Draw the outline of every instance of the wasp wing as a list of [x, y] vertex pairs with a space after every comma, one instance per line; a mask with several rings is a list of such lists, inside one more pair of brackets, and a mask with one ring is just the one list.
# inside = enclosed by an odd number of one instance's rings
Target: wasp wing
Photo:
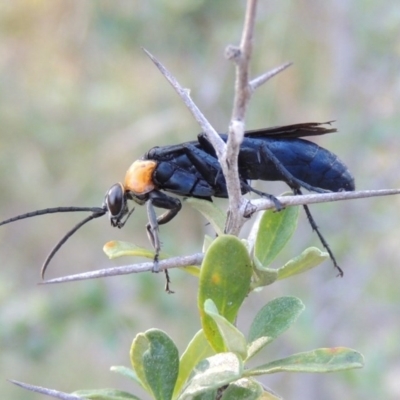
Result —
[[[330, 126], [333, 121], [330, 121], [322, 123], [313, 122], [294, 124], [290, 125], [273, 127], [247, 131], [245, 133], [245, 137], [255, 138], [259, 137], [292, 138], [297, 138], [309, 136], [317, 136], [336, 132], [338, 130]], [[324, 125], [329, 125], [329, 127], [323, 126]]]

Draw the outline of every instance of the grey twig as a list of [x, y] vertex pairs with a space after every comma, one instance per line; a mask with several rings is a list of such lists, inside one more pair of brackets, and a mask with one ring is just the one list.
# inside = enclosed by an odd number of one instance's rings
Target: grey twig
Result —
[[[61, 283], [84, 280], [109, 277], [144, 272], [153, 270], [154, 266], [154, 261], [141, 263], [136, 264], [109, 268], [66, 276], [40, 282], [40, 284], [50, 284]], [[204, 255], [201, 252], [194, 255], [174, 257], [168, 259], [159, 261], [159, 267], [160, 271], [167, 269], [179, 267], [200, 266], [203, 260]]]
[[[360, 199], [371, 197], [386, 196], [400, 194], [400, 189], [384, 189], [380, 190], [363, 190], [356, 192], [347, 192], [308, 194], [300, 196], [279, 196], [278, 199], [284, 207], [296, 206], [306, 204], [324, 203], [343, 200]], [[62, 283], [90, 279], [111, 277], [112, 276], [133, 274], [141, 272], [152, 271], [154, 264], [153, 262], [141, 263], [103, 269], [72, 275], [64, 276], [60, 278], [52, 279], [40, 283], [45, 284]], [[160, 271], [164, 269], [187, 267], [193, 265], [201, 265], [204, 256], [201, 252], [194, 255], [174, 257], [159, 262], [160, 267]], [[248, 217], [258, 211], [274, 208], [274, 203], [266, 199], [257, 199], [249, 202], [245, 214]]]
[[[329, 202], [374, 197], [378, 197], [390, 195], [396, 195], [400, 194], [400, 189], [384, 189], [380, 190], [347, 191], [340, 192], [336, 192], [312, 194], [289, 196], [281, 196], [277, 198], [284, 207], [308, 204], [324, 203]], [[273, 202], [267, 199], [256, 199], [251, 201], [251, 208], [248, 209], [247, 216], [249, 216], [256, 212], [263, 210], [275, 208]]]
[[[307, 204], [323, 203], [335, 201], [365, 198], [400, 194], [400, 189], [384, 189], [382, 190], [368, 190], [353, 192], [342, 192], [288, 196], [280, 196], [276, 198], [286, 207]], [[145, 262], [136, 264], [109, 268], [66, 276], [41, 282], [41, 284], [50, 284], [109, 277], [143, 272], [152, 270], [154, 266], [154, 262]], [[204, 256], [201, 252], [193, 255], [174, 257], [159, 262], [160, 270], [197, 265], [201, 265]], [[274, 204], [270, 200], [264, 199], [256, 199], [249, 202], [245, 214], [248, 217], [259, 211], [274, 208]]]
[[256, 14], [257, 0], [248, 0], [240, 45], [235, 57], [231, 59], [236, 63], [235, 94], [232, 115], [232, 120], [237, 120], [242, 121], [244, 120], [247, 107], [251, 94], [249, 88], [249, 68], [252, 51], [253, 39]]
[[252, 79], [249, 84], [251, 93], [252, 93], [259, 87], [265, 83], [270, 79], [276, 75], [283, 71], [289, 67], [294, 64], [291, 62], [286, 62], [284, 64], [264, 73], [256, 78]]
[[193, 101], [190, 96], [190, 90], [182, 87], [177, 80], [167, 69], [162, 63], [158, 60], [147, 50], [144, 47], [143, 50], [157, 67], [162, 74], [168, 81], [177, 93], [181, 98], [200, 126], [203, 132], [204, 132], [216, 151], [219, 160], [225, 151], [226, 145], [216, 131], [202, 113]]
[[229, 198], [229, 209], [225, 232], [238, 235], [245, 221], [243, 217], [247, 212], [250, 206], [245, 198], [241, 194], [241, 190], [238, 171], [238, 156], [243, 139], [245, 130], [245, 117], [247, 108], [252, 95], [256, 88], [257, 88], [282, 71], [289, 67], [292, 63], [286, 63], [250, 81], [250, 62], [252, 53], [253, 39], [255, 24], [257, 0], [248, 0], [244, 24], [241, 41], [239, 47], [229, 46], [226, 50], [226, 54], [227, 58], [235, 62], [236, 66], [235, 95], [226, 151], [226, 155], [222, 160], [222, 166], [226, 162], [226, 168], [224, 170]]
[[287, 63], [275, 69], [264, 74], [250, 82], [249, 77], [249, 65], [251, 57], [256, 14], [257, 0], [248, 0], [240, 47], [229, 46], [226, 52], [227, 57], [235, 62], [236, 66], [235, 95], [227, 145], [223, 141], [192, 100], [188, 89], [184, 89], [170, 72], [147, 50], [143, 49], [185, 103], [215, 149], [219, 161], [225, 178], [229, 200], [228, 215], [225, 232], [237, 235], [245, 222], [243, 216], [249, 208], [248, 201], [242, 196], [237, 163], [239, 153], [245, 130], [244, 118], [249, 100], [253, 91], [264, 82], [291, 65]]
[[[241, 141], [236, 146], [230, 145], [231, 151], [229, 161], [227, 158], [226, 145], [218, 134], [199, 109], [190, 97], [189, 90], [183, 88], [176, 79], [165, 67], [162, 63], [147, 50], [143, 49], [145, 52], [172, 86], [175, 90], [201, 127], [202, 131], [205, 133], [215, 150], [224, 175], [226, 179], [231, 206], [228, 212], [228, 216], [227, 225], [231, 220], [229, 217], [231, 210], [235, 210], [236, 221], [239, 217], [243, 219], [240, 223], [235, 225], [236, 229], [225, 229], [225, 231], [238, 234], [244, 222], [242, 215], [246, 207], [247, 201], [241, 196], [240, 185], [238, 176], [237, 157]], [[234, 163], [232, 160], [232, 151], [233, 147], [236, 155]], [[243, 125], [240, 129], [243, 137]], [[236, 211], [235, 206], [241, 208]]]
[[51, 397], [56, 398], [63, 400], [84, 400], [82, 397], [55, 390], [33, 385], [28, 384], [14, 380], [8, 380], [12, 383], [24, 389], [34, 392], [46, 395]]
[[257, 0], [248, 0], [241, 40], [239, 48], [229, 47], [226, 51], [227, 57], [235, 62], [236, 66], [235, 93], [231, 120], [227, 144], [226, 153], [222, 159], [221, 163], [226, 181], [227, 189], [229, 197], [229, 208], [225, 231], [235, 235], [239, 234], [240, 230], [244, 223], [243, 212], [247, 206], [247, 200], [242, 197], [238, 169], [238, 157], [245, 130], [245, 117], [247, 106], [251, 96], [251, 92], [249, 84], [249, 67], [252, 51], [253, 39], [257, 4]]

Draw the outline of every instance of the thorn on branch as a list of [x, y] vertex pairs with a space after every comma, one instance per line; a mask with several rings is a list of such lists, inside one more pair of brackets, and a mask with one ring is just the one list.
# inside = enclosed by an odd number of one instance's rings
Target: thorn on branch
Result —
[[242, 55], [241, 49], [237, 46], [232, 45], [228, 45], [225, 50], [225, 52], [224, 54], [226, 59], [238, 63]]
[[250, 219], [255, 212], [257, 212], [257, 208], [250, 202], [252, 201], [248, 201], [246, 204], [243, 215], [244, 218], [249, 219]]
[[249, 87], [252, 93], [259, 87], [265, 83], [273, 77], [283, 71], [289, 67], [294, 64], [291, 62], [286, 62], [286, 63], [271, 70], [266, 72], [263, 74], [255, 78], [249, 82]]

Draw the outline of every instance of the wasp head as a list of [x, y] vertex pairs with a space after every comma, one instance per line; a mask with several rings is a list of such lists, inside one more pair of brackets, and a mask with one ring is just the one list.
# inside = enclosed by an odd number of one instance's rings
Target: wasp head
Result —
[[128, 208], [126, 191], [121, 183], [115, 183], [107, 192], [104, 201], [103, 205], [107, 210], [109, 214], [109, 218], [112, 226], [120, 228], [124, 225], [125, 221], [123, 221], [124, 216], [129, 213], [129, 208]]

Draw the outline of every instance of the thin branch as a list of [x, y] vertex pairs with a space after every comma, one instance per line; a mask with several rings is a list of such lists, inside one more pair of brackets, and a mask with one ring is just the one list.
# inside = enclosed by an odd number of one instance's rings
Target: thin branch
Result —
[[[383, 196], [400, 194], [400, 189], [385, 189], [383, 190], [368, 190], [353, 192], [342, 192], [288, 196], [280, 196], [276, 198], [286, 207], [306, 204], [325, 203], [327, 202]], [[130, 265], [115, 267], [66, 276], [41, 282], [40, 284], [46, 284], [63, 283], [67, 282], [124, 275], [148, 271], [152, 271], [154, 264], [153, 262], [147, 262]], [[201, 265], [204, 256], [201, 252], [193, 255], [170, 258], [159, 262], [160, 270], [186, 267], [196, 265]], [[260, 210], [271, 209], [275, 208], [273, 202], [266, 199], [257, 199], [249, 202], [249, 206], [245, 214], [249, 216]]]
[[[239, 220], [239, 224], [235, 224], [236, 228], [230, 229], [226, 229], [227, 232], [238, 234], [242, 225], [244, 224], [245, 220], [242, 216], [247, 206], [248, 200], [242, 198], [238, 176], [238, 168], [237, 161], [233, 162], [226, 160], [225, 144], [221, 138], [202, 113], [190, 97], [188, 90], [183, 88], [177, 80], [157, 58], [153, 56], [150, 52], [143, 48], [145, 52], [172, 86], [188, 108], [215, 149], [227, 183], [228, 193], [233, 205], [229, 208], [235, 210], [236, 220]], [[233, 124], [235, 131], [239, 129], [243, 133], [234, 135], [236, 137], [244, 135], [244, 125], [239, 121], [237, 124]], [[237, 155], [240, 149], [240, 139], [234, 147], [236, 156], [235, 160], [237, 160]], [[234, 185], [235, 190], [228, 190]], [[232, 185], [232, 177], [236, 177]], [[233, 221], [229, 217], [227, 221]], [[228, 157], [231, 160], [233, 156]]]
[[[149, 271], [152, 271], [154, 267], [154, 261], [141, 263], [131, 265], [115, 267], [71, 275], [44, 281], [38, 284], [49, 284], [70, 282], [90, 279], [101, 278], [138, 273]], [[159, 261], [159, 267], [160, 271], [167, 269], [180, 267], [197, 266], [201, 265], [204, 256], [201, 252], [194, 255], [174, 257], [168, 259]]]
[[259, 87], [264, 84], [273, 77], [283, 71], [289, 67], [294, 64], [291, 62], [286, 62], [286, 63], [271, 70], [266, 72], [258, 77], [251, 80], [249, 84], [251, 93], [252, 93]]
[[193, 101], [190, 96], [190, 91], [182, 87], [177, 80], [162, 63], [153, 56], [149, 51], [142, 47], [143, 50], [153, 62], [157, 67], [162, 74], [168, 81], [183, 101], [196, 120], [216, 151], [218, 159], [220, 159], [225, 151], [226, 145], [216, 131], [202, 113]]
[[248, 0], [242, 36], [239, 48], [231, 46], [227, 51], [228, 57], [236, 62], [235, 95], [227, 145], [223, 141], [195, 104], [190, 97], [189, 90], [183, 88], [172, 74], [147, 50], [143, 49], [184, 102], [208, 138], [215, 150], [225, 178], [229, 200], [228, 215], [225, 232], [237, 235], [245, 222], [244, 215], [249, 208], [248, 201], [242, 196], [238, 170], [238, 157], [245, 130], [244, 119], [248, 103], [254, 89], [290, 65], [286, 64], [259, 77], [249, 83], [249, 66], [252, 50], [252, 44], [255, 24], [257, 0]]
[[240, 233], [241, 228], [246, 221], [243, 216], [245, 210], [248, 206], [248, 200], [242, 196], [239, 175], [238, 156], [240, 151], [240, 147], [244, 136], [244, 121], [232, 120], [230, 127], [225, 156], [221, 161], [223, 168], [227, 188], [229, 203], [228, 214], [225, 227], [225, 233], [236, 235]]
[[51, 397], [56, 398], [63, 400], [84, 400], [82, 397], [51, 389], [43, 388], [45, 387], [36, 386], [28, 384], [14, 380], [8, 380], [12, 383], [24, 389], [34, 392], [46, 395]]
[[[281, 196], [277, 197], [280, 203], [285, 207], [309, 204], [323, 203], [346, 200], [385, 196], [390, 195], [396, 195], [400, 194], [400, 189], [384, 189], [380, 190], [347, 191], [303, 195], [287, 196]], [[246, 215], [249, 216], [258, 211], [275, 208], [274, 203], [267, 199], [256, 199], [251, 201], [251, 205]]]
[[[292, 63], [286, 63], [250, 81], [250, 62], [252, 51], [256, 14], [257, 0], [248, 0], [240, 47], [228, 46], [226, 52], [226, 56], [236, 63], [235, 95], [226, 151], [226, 156], [220, 160], [226, 181], [228, 195], [229, 197], [229, 209], [225, 232], [238, 235], [244, 223], [246, 222], [244, 216], [251, 207], [241, 193], [238, 169], [238, 158], [245, 131], [245, 114], [252, 95], [256, 88], [257, 88], [282, 71], [289, 67]], [[226, 161], [226, 169], [224, 166]]]
[[236, 64], [235, 94], [226, 152], [225, 156], [222, 158], [221, 163], [226, 181], [227, 189], [229, 200], [229, 208], [227, 221], [225, 231], [234, 235], [238, 234], [245, 221], [243, 217], [243, 211], [247, 206], [247, 202], [242, 196], [239, 178], [238, 163], [238, 157], [245, 130], [245, 123], [244, 123], [247, 106], [251, 96], [251, 92], [249, 84], [249, 65], [251, 57], [256, 14], [257, 0], [248, 0], [240, 45], [239, 49], [230, 53], [235, 56], [231, 58]]
[[236, 72], [235, 91], [235, 95], [232, 116], [232, 120], [244, 121], [244, 120], [247, 107], [251, 94], [249, 90], [249, 65], [251, 57], [256, 14], [257, 0], [248, 0], [247, 5], [244, 24], [239, 51], [237, 54], [238, 55], [234, 60], [237, 66]]

